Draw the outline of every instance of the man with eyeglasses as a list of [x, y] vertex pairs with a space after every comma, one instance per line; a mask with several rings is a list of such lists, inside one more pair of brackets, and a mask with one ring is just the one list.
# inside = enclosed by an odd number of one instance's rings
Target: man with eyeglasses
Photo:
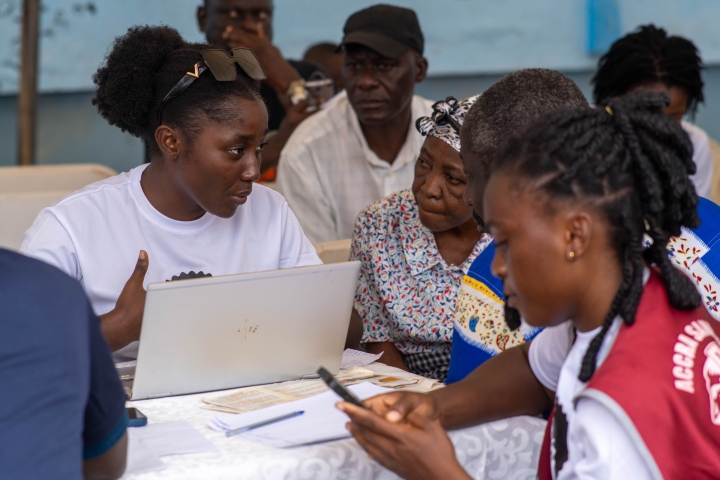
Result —
[[329, 105], [297, 128], [282, 151], [278, 173], [278, 188], [299, 220], [307, 237], [314, 243], [351, 238], [356, 216], [368, 205], [393, 193], [411, 187], [414, 175], [414, 166], [424, 139], [414, 127], [417, 118], [431, 115], [433, 102], [414, 95], [414, 86], [425, 78], [428, 64], [423, 56], [424, 38], [415, 12], [409, 9], [386, 5], [378, 5], [353, 13], [346, 22], [341, 46], [344, 54], [342, 73], [345, 91], [335, 97]]
[[[262, 84], [261, 94], [268, 108], [270, 134], [262, 156], [261, 172], [265, 173], [262, 180], [274, 181], [275, 171], [280, 152], [293, 131], [303, 120], [317, 111], [317, 107], [335, 92], [325, 72], [312, 63], [286, 60], [280, 51], [272, 42], [273, 33], [272, 26], [273, 0], [204, 0], [204, 4], [198, 7], [197, 16], [200, 29], [205, 33], [208, 43], [220, 46], [228, 50], [240, 47], [250, 48], [258, 57], [268, 77]], [[315, 82], [325, 80], [329, 88], [312, 90], [312, 94], [304, 87], [307, 81]]]

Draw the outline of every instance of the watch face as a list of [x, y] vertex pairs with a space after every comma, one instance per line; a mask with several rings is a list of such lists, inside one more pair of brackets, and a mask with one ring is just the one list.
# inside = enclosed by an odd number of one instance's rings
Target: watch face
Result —
[[291, 83], [291, 84], [288, 90], [288, 96], [292, 104], [296, 105], [309, 98], [309, 94], [305, 86], [304, 81], [300, 80]]

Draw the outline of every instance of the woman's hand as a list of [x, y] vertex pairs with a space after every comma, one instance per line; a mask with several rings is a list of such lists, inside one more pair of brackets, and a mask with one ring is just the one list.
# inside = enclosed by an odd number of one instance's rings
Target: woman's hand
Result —
[[146, 296], [146, 291], [143, 286], [144, 280], [149, 264], [148, 254], [143, 250], [141, 250], [134, 270], [121, 292], [114, 309], [100, 317], [102, 321], [101, 326], [103, 334], [112, 352], [116, 351], [139, 339]]
[[386, 394], [379, 395], [363, 401], [374, 413], [391, 423], [406, 423], [410, 417], [412, 422], [418, 423], [422, 423], [426, 421], [440, 419], [440, 413], [439, 408], [434, 398], [425, 394], [410, 392], [394, 392]]
[[345, 402], [341, 402], [336, 405], [351, 418], [351, 422], [346, 425], [349, 431], [374, 460], [406, 479], [461, 479], [465, 480], [470, 478], [457, 461], [452, 443], [440, 423], [439, 419], [421, 415], [408, 415], [407, 421], [395, 423], [389, 421], [370, 410], [364, 409]]

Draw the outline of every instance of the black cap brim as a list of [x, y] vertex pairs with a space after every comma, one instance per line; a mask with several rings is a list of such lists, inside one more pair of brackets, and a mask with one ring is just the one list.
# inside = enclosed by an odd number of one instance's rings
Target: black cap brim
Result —
[[350, 44], [356, 44], [368, 47], [386, 57], [396, 59], [400, 57], [408, 51], [410, 47], [398, 41], [380, 33], [364, 31], [357, 31], [346, 34], [340, 45], [341, 47]]

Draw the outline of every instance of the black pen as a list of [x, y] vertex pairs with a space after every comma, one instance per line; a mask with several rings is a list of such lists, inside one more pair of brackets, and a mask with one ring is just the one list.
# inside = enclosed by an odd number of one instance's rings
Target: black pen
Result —
[[277, 422], [296, 417], [302, 415], [305, 411], [296, 411], [277, 417], [266, 420], [242, 427], [236, 429], [230, 430], [225, 432], [226, 437], [233, 436], [242, 433], [261, 427], [272, 424]]

